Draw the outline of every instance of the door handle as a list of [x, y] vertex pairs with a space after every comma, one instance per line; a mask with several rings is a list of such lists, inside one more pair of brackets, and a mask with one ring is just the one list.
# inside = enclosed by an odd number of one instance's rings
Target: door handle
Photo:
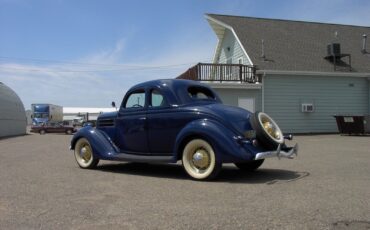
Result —
[[144, 122], [143, 125], [143, 129], [146, 130], [147, 130], [148, 126], [147, 121], [146, 123], [147, 118], [145, 117], [140, 117], [139, 120]]

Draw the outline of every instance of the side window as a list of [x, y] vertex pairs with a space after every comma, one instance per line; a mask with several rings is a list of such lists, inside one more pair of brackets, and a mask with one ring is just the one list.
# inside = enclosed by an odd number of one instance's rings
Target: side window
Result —
[[163, 95], [157, 90], [155, 89], [151, 91], [151, 106], [153, 107], [157, 107], [164, 106], [165, 104], [164, 98]]
[[145, 103], [145, 91], [138, 91], [130, 94], [125, 104], [124, 108], [139, 108], [144, 107]]
[[202, 87], [189, 87], [188, 89], [188, 93], [190, 97], [194, 100], [204, 100], [206, 99], [215, 100], [215, 95], [209, 89]]

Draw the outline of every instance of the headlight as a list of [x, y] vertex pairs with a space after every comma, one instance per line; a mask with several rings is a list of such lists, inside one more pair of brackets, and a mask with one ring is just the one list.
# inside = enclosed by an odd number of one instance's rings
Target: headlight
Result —
[[271, 138], [275, 141], [280, 144], [282, 144], [284, 141], [283, 135], [280, 129], [273, 119], [266, 114], [261, 112], [258, 115], [258, 120], [263, 129], [266, 133]]

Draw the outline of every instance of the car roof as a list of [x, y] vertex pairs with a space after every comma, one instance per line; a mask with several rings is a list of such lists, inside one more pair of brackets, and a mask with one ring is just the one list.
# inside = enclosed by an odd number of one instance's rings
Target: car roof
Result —
[[161, 89], [161, 91], [165, 93], [170, 104], [185, 104], [190, 102], [186, 100], [185, 94], [187, 93], [187, 89], [190, 87], [199, 87], [206, 88], [214, 94], [217, 100], [217, 101], [221, 101], [217, 94], [207, 85], [199, 82], [197, 81], [181, 79], [161, 79], [157, 80], [154, 80], [141, 83], [136, 85], [132, 87], [127, 92], [131, 92], [136, 90], [145, 88], [154, 87]]
[[191, 80], [179, 79], [161, 79], [157, 80], [153, 80], [141, 83], [131, 87], [130, 91], [137, 88], [150, 87], [156, 86], [159, 87], [167, 87], [172, 89], [176, 87], [180, 87], [195, 86], [199, 86], [208, 87], [208, 86], [199, 82]]

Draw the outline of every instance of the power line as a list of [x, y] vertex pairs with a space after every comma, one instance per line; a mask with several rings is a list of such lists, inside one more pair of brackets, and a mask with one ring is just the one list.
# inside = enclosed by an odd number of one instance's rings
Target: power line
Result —
[[180, 68], [180, 67], [186, 65], [185, 64], [181, 65], [175, 66], [168, 67], [170, 66], [145, 67], [136, 68], [116, 69], [110, 69], [90, 70], [67, 70], [47, 69], [38, 69], [28, 68], [8, 67], [4, 67], [0, 65], [0, 69], [7, 70], [17, 70], [22, 71], [41, 72], [50, 72], [69, 73], [85, 73], [104, 72], [116, 72], [131, 71], [135, 70], [136, 71], [158, 70], [181, 69]]
[[160, 68], [164, 67], [164, 68], [168, 67], [172, 67], [195, 64], [193, 63], [195, 62], [187, 63], [176, 64], [166, 65], [153, 66], [143, 65], [137, 65], [117, 64], [109, 64], [95, 63], [75, 62], [65, 61], [46, 59], [28, 58], [16, 57], [0, 56], [0, 62], [2, 60], [1, 59], [10, 60], [18, 60], [38, 62], [57, 63], [67, 64], [74, 65], [96, 66], [114, 67], [118, 67], [137, 68]]
[[88, 66], [95, 67], [101, 66], [102, 67], [119, 67], [121, 68], [102, 69], [57, 69], [58, 67], [57, 65], [55, 68], [49, 67], [31, 68], [16, 67], [2, 66], [0, 63], [0, 70], [12, 70], [21, 71], [40, 72], [63, 73], [84, 73], [113, 72], [136, 71], [145, 71], [150, 70], [154, 71], [159, 70], [171, 70], [183, 68], [185, 66], [190, 66], [195, 64], [195, 62], [189, 63], [185, 63], [166, 65], [151, 66], [149, 65], [136, 65], [114, 64], [91, 63], [75, 62], [63, 61], [47, 59], [28, 58], [0, 56], [0, 62], [3, 60], [19, 60], [36, 62], [41, 63], [56, 63], [72, 65], [79, 65], [79, 67], [84, 68], [82, 67], [88, 68]]
[[4, 56], [0, 56], [0, 59], [11, 60], [30, 61], [34, 62], [38, 62], [57, 63], [67, 64], [76, 65], [98, 66], [104, 66], [113, 67], [111, 66], [118, 67], [142, 67], [139, 65], [134, 65], [116, 64], [106, 64], [98, 63], [80, 62], [75, 62], [60, 60], [45, 59], [31, 58], [13, 57]]

